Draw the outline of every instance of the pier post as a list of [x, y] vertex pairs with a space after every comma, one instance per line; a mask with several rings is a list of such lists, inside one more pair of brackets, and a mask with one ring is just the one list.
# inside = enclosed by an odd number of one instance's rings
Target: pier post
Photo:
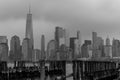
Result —
[[80, 80], [80, 71], [81, 73], [80, 68], [80, 62], [76, 61], [73, 61], [73, 80]]

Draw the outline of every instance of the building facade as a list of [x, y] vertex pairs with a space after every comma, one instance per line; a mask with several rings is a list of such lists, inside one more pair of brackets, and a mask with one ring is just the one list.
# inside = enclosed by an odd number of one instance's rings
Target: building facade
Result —
[[41, 59], [43, 59], [44, 60], [46, 56], [45, 55], [45, 36], [43, 34], [41, 37]]
[[47, 48], [47, 52], [46, 59], [49, 60], [56, 60], [57, 59], [56, 48], [56, 41], [54, 40], [50, 40], [48, 43]]
[[96, 32], [92, 32], [92, 57], [96, 59], [102, 57], [104, 57], [105, 56], [104, 51], [104, 40], [100, 37], [98, 37]]
[[58, 25], [55, 29], [55, 39], [57, 43], [56, 46], [57, 49], [59, 49], [59, 47], [63, 44], [65, 44], [65, 38], [66, 40], [65, 36], [66, 38], [65, 34], [66, 36], [66, 30], [61, 27], [58, 27]]
[[30, 39], [26, 38], [25, 38], [22, 43], [22, 53], [23, 57], [22, 55], [22, 60], [27, 61], [32, 61], [33, 57], [33, 50], [31, 46], [32, 45]]
[[21, 49], [20, 41], [19, 37], [15, 35], [15, 37], [14, 35], [11, 39], [10, 46], [10, 59], [13, 61], [20, 61], [22, 56]]
[[[27, 19], [26, 19], [26, 32], [25, 32], [26, 34], [25, 34], [25, 38], [30, 39], [25, 43], [28, 44], [27, 46], [29, 46], [31, 52], [28, 55], [29, 60], [32, 60], [32, 56], [31, 56], [31, 53], [33, 55], [33, 52], [34, 52], [34, 38], [33, 38], [33, 25], [32, 25], [32, 15], [30, 9], [29, 9], [29, 13], [27, 14]], [[29, 43], [29, 44], [28, 43]], [[27, 50], [26, 51], [27, 51]]]
[[85, 40], [84, 43], [81, 48], [82, 56], [81, 58], [87, 58], [91, 57], [90, 54], [91, 56], [90, 52], [91, 48], [90, 49], [91, 44], [91, 40]]
[[113, 39], [112, 44], [112, 57], [120, 57], [120, 52], [119, 54], [120, 50], [120, 41], [116, 39]]
[[78, 44], [78, 54], [81, 58], [82, 53], [81, 52], [81, 43], [82, 45], [81, 35], [80, 31], [77, 31]]
[[8, 44], [4, 43], [0, 43], [0, 60], [3, 61], [8, 61]]
[[76, 44], [77, 38], [76, 37], [72, 37], [71, 39], [70, 37], [70, 48], [72, 51], [72, 59], [75, 59], [76, 57], [75, 52], [76, 54]]
[[106, 40], [106, 44], [104, 48], [105, 57], [110, 58], [112, 57], [112, 46], [110, 44], [110, 40], [107, 36]]
[[8, 45], [8, 40], [6, 36], [0, 36], [0, 60], [3, 61], [7, 61], [8, 59], [8, 48], [9, 50]]

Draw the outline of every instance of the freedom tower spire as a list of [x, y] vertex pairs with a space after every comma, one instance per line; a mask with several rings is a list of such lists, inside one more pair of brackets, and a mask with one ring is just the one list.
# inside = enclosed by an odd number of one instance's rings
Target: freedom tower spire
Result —
[[26, 33], [25, 37], [29, 39], [30, 39], [30, 44], [31, 42], [32, 49], [34, 49], [34, 44], [33, 33], [33, 29], [32, 20], [31, 7], [29, 5], [29, 13], [27, 14], [26, 25]]

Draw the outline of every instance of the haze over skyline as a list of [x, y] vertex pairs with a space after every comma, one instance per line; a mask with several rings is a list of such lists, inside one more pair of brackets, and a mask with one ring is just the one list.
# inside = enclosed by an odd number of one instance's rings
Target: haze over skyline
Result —
[[10, 43], [10, 41], [11, 37], [15, 35], [19, 36], [21, 41], [22, 43], [22, 41], [25, 36], [26, 20], [26, 16], [28, 12], [28, 9], [30, 3], [31, 5], [31, 11], [33, 15], [33, 24], [35, 47], [40, 49], [41, 35], [44, 34], [46, 43], [47, 44], [49, 40], [54, 39], [54, 35], [55, 27], [58, 26], [65, 28], [70, 31], [70, 36], [76, 36], [77, 32], [75, 31], [79, 30], [81, 31], [82, 37], [82, 41], [85, 39], [91, 39], [92, 31], [94, 31], [98, 32], [98, 35], [103, 36], [101, 37], [106, 38], [108, 34], [111, 39], [114, 37], [118, 39], [120, 39], [120, 0], [0, 0], [0, 36], [4, 35], [8, 37]]

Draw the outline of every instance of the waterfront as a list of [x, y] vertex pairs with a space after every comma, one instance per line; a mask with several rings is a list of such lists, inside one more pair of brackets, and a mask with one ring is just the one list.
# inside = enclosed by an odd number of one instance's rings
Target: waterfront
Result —
[[0, 80], [105, 80], [103, 79], [110, 80], [108, 79], [112, 80], [117, 79], [119, 76], [119, 66], [115, 66], [117, 65], [117, 63], [108, 61], [89, 61], [79, 60], [75, 60], [71, 62], [69, 61], [49, 61], [43, 62], [45, 61], [35, 62], [15, 62], [11, 65], [8, 64], [10, 63], [5, 62], [1, 62], [1, 65], [0, 70], [1, 68], [0, 76]]
[[[35, 77], [28, 77], [30, 78], [26, 77], [28, 78], [24, 77], [20, 77], [20, 76], [12, 78], [8, 78], [8, 75], [7, 78], [5, 78], [1, 77], [0, 80], [55, 80], [56, 76], [52, 75], [53, 76], [48, 76], [50, 75], [45, 76], [45, 68], [41, 69], [40, 73], [41, 72], [39, 76]], [[72, 73], [73, 73], [72, 68], [72, 63], [71, 65], [70, 63], [66, 65], [66, 75], [68, 75]], [[66, 80], [73, 80], [73, 77], [68, 77], [70, 78], [66, 78]], [[10, 64], [8, 65], [12, 67], [13, 65], [14, 64]]]

